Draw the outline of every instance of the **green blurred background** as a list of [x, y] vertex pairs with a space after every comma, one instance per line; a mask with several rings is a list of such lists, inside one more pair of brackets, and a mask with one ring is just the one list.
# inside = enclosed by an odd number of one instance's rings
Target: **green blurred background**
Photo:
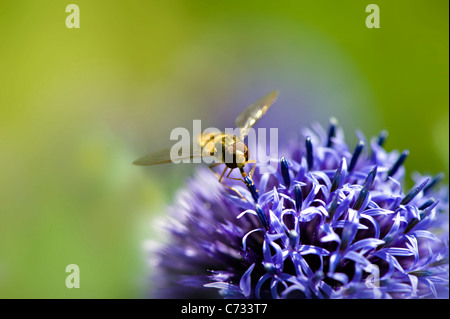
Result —
[[[195, 166], [181, 165], [141, 168], [130, 165], [134, 159], [150, 151], [170, 145], [169, 134], [174, 127], [192, 127], [192, 119], [203, 119], [204, 128], [230, 126], [239, 111], [263, 94], [275, 89], [281, 90], [277, 105], [261, 123], [260, 127], [281, 127], [288, 132], [315, 121], [326, 125], [330, 116], [335, 115], [344, 127], [350, 146], [356, 142], [354, 131], [359, 128], [369, 137], [384, 129], [389, 129], [388, 149], [409, 149], [411, 154], [406, 163], [407, 170], [433, 173], [449, 171], [448, 42], [448, 1], [376, 1], [380, 9], [380, 29], [368, 29], [365, 25], [367, 1], [36, 1], [0, 0], [0, 298], [144, 298], [150, 286], [145, 240], [158, 239], [156, 221]], [[80, 289], [67, 289], [65, 267], [72, 262], [80, 266]], [[65, 6], [72, 2], [80, 7], [80, 29], [67, 29]]]

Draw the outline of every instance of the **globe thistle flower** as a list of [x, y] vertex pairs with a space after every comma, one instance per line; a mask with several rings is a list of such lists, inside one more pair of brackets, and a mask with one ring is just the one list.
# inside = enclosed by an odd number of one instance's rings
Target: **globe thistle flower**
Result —
[[228, 185], [234, 187], [245, 199], [221, 185], [210, 170], [202, 167], [193, 178], [187, 182], [187, 187], [179, 192], [165, 224], [169, 237], [167, 242], [156, 250], [154, 262], [154, 297], [161, 298], [448, 298], [449, 273], [448, 268], [448, 187], [438, 185], [443, 175], [431, 176], [414, 175], [415, 186], [408, 190], [404, 189], [405, 170], [403, 164], [409, 152], [386, 151], [383, 147], [387, 134], [383, 132], [369, 143], [360, 132], [358, 144], [351, 150], [344, 141], [342, 131], [333, 118], [327, 131], [317, 125], [303, 131], [303, 138], [293, 143], [280, 159], [276, 173], [255, 173], [252, 180], [247, 178], [245, 183], [228, 180]]

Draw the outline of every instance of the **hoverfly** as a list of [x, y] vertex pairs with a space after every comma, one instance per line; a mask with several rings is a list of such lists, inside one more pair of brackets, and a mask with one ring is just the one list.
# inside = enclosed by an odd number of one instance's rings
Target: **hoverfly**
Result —
[[[226, 176], [226, 178], [243, 181], [247, 186], [246, 177], [252, 177], [256, 164], [256, 160], [249, 160], [249, 153], [247, 145], [243, 141], [249, 132], [251, 127], [255, 125], [269, 109], [276, 100], [278, 93], [277, 91], [272, 91], [249, 106], [235, 119], [235, 126], [240, 129], [238, 136], [232, 134], [228, 134], [223, 132], [203, 135], [198, 136], [197, 141], [200, 145], [201, 153], [190, 153], [189, 156], [176, 158], [179, 160], [189, 158], [197, 157], [214, 156], [215, 162], [209, 166], [218, 177], [220, 182], [229, 168], [230, 170]], [[141, 166], [148, 166], [173, 162], [170, 156], [170, 147], [162, 150], [155, 152], [134, 161], [133, 164]], [[238, 167], [243, 179], [230, 177], [231, 172]], [[225, 164], [225, 168], [220, 176], [213, 168], [221, 164]], [[244, 170], [245, 164], [254, 164], [248, 175]]]

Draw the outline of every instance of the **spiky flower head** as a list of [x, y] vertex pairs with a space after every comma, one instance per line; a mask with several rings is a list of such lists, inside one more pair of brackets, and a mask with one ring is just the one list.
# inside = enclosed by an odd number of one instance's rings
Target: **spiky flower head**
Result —
[[438, 185], [443, 175], [431, 177], [415, 174], [415, 187], [405, 191], [404, 186], [405, 171], [403, 164], [409, 152], [387, 152], [383, 147], [387, 134], [383, 132], [369, 142], [359, 133], [360, 140], [352, 150], [344, 141], [342, 132], [333, 118], [327, 131], [316, 125], [313, 130], [304, 130], [302, 139], [292, 144], [279, 160], [278, 169], [274, 174], [256, 172], [252, 180], [247, 179], [247, 185], [229, 180], [227, 184], [238, 190], [245, 200], [219, 183], [216, 176], [206, 168], [201, 168], [179, 193], [165, 223], [170, 239], [154, 254], [154, 272], [153, 293], [156, 298], [440, 298], [448, 298], [449, 273], [448, 268], [448, 187]]

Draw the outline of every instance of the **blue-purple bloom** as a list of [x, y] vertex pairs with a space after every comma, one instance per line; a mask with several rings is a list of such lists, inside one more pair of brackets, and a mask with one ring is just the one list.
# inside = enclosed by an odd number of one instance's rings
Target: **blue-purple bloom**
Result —
[[280, 159], [277, 171], [273, 174], [259, 174], [257, 169], [253, 177], [254, 185], [228, 180], [228, 185], [234, 186], [247, 200], [218, 183], [216, 175], [203, 167], [178, 195], [165, 224], [169, 234], [168, 242], [157, 249], [152, 288], [155, 298], [448, 298], [449, 271], [448, 264], [448, 187], [440, 185], [442, 175], [431, 176], [413, 175], [415, 186], [404, 190], [404, 164], [409, 152], [387, 152], [383, 147], [387, 134], [383, 132], [369, 142], [359, 133], [360, 140], [354, 148], [349, 148], [344, 141], [342, 131], [332, 119], [327, 132], [319, 126], [304, 130], [302, 139], [292, 143]]

